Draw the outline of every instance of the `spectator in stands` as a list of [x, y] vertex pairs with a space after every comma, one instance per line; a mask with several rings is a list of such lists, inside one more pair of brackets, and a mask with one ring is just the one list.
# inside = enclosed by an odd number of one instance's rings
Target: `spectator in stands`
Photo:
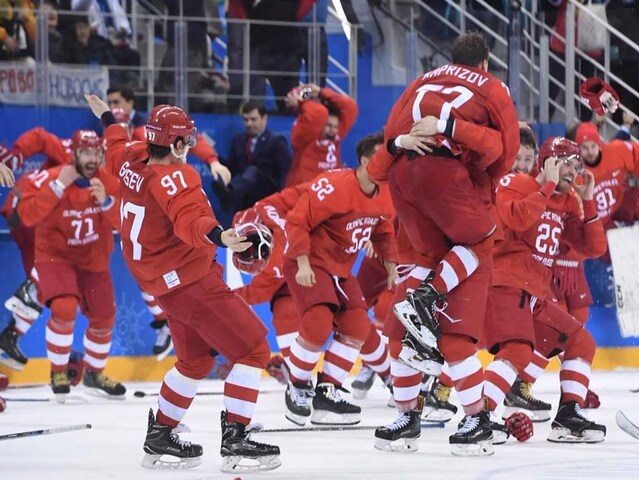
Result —
[[47, 18], [49, 52], [49, 60], [54, 63], [67, 63], [67, 56], [62, 35], [58, 30], [58, 6], [55, 0], [44, 0], [42, 3], [42, 10]]
[[107, 103], [111, 109], [121, 108], [129, 114], [130, 124], [134, 129], [146, 124], [146, 118], [134, 109], [135, 98], [133, 90], [127, 86], [117, 85], [107, 89]]
[[289, 92], [286, 98], [287, 107], [300, 110], [291, 132], [291, 142], [293, 149], [293, 162], [285, 186], [292, 186], [309, 181], [323, 171], [341, 167], [340, 152], [341, 141], [351, 129], [358, 115], [357, 103], [347, 96], [326, 88], [321, 89], [318, 85], [309, 84], [300, 88], [296, 88]]
[[213, 181], [213, 189], [220, 200], [221, 205], [224, 210], [240, 211], [253, 206], [255, 202], [280, 190], [282, 187], [291, 163], [291, 155], [287, 141], [284, 136], [276, 134], [267, 128], [268, 116], [265, 107], [260, 102], [250, 101], [243, 105], [241, 111], [245, 128], [244, 133], [234, 135], [231, 141], [230, 153], [227, 161], [221, 161], [230, 169], [232, 176], [231, 182], [227, 186], [220, 180]]
[[[140, 67], [141, 61], [139, 53], [131, 47], [129, 40], [132, 34], [132, 29], [126, 14], [119, 0], [71, 0], [70, 4], [72, 10], [83, 13], [88, 16], [91, 34], [91, 44], [99, 43], [103, 45], [105, 40], [113, 60], [108, 64], [128, 67]], [[134, 70], [128, 70], [110, 69], [110, 81], [125, 84], [135, 87], [139, 84], [139, 73]], [[103, 61], [98, 63], [105, 64]]]
[[[263, 99], [266, 93], [266, 77], [268, 79], [276, 99], [278, 113], [285, 111], [284, 95], [299, 83], [298, 73], [301, 65], [301, 55], [306, 43], [300, 39], [300, 28], [296, 26], [268, 25], [253, 23], [250, 28], [250, 70], [269, 73], [250, 75], [250, 98]], [[258, 2], [245, 2], [241, 0], [229, 0], [227, 17], [234, 19], [244, 19], [260, 21], [278, 21], [295, 22], [298, 17], [298, 0], [262, 0]], [[244, 24], [228, 22], [229, 43], [228, 47], [229, 69], [239, 71], [243, 69]], [[242, 101], [244, 78], [243, 73], [234, 73], [229, 75], [230, 82], [229, 105], [231, 109], [237, 108]]]
[[[189, 69], [187, 76], [189, 99], [188, 111], [217, 110], [209, 105], [212, 103], [219, 103], [219, 98], [213, 98], [211, 94], [204, 97], [193, 97], [192, 94], [203, 93], [203, 83], [209, 83], [210, 78], [203, 76], [203, 69], [210, 69], [209, 54], [209, 42], [218, 32], [214, 27], [214, 10], [205, 7], [205, 0], [189, 0], [188, 2], [179, 0], [165, 0], [168, 16], [180, 16], [202, 19], [200, 21], [188, 20], [186, 30], [187, 56], [186, 62]], [[168, 47], [162, 61], [162, 69], [159, 79], [159, 90], [167, 96], [160, 100], [165, 103], [176, 104], [172, 94], [175, 90], [175, 60], [176, 50], [174, 21], [169, 21], [167, 25], [167, 39]], [[213, 76], [214, 89], [223, 83], [221, 78]], [[218, 85], [217, 80], [221, 80]]]
[[20, 60], [34, 57], [35, 33], [35, 18], [30, 1], [26, 0], [0, 0], [0, 61], [15, 60]]
[[67, 50], [69, 63], [76, 64], [105, 65], [115, 65], [115, 59], [112, 53], [108, 40], [92, 32], [87, 18], [83, 16], [76, 16], [74, 20], [74, 33], [69, 38], [65, 39], [65, 49]]

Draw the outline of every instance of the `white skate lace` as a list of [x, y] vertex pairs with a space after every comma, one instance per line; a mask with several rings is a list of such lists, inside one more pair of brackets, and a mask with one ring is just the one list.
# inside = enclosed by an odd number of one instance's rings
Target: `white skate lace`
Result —
[[169, 326], [164, 326], [157, 331], [157, 335], [155, 345], [158, 346], [164, 346], [167, 341], [167, 340], [170, 335], [170, 331], [168, 327]]
[[184, 440], [180, 439], [178, 435], [175, 433], [171, 433], [170, 438], [172, 443], [179, 445], [181, 448], [185, 449], [190, 448], [191, 444], [191, 442]]
[[405, 427], [409, 424], [410, 420], [410, 416], [409, 413], [405, 412], [399, 412], [399, 415], [395, 421], [391, 424], [386, 427], [391, 431], [395, 431]]
[[335, 388], [335, 386], [331, 384], [327, 390], [326, 395], [329, 399], [331, 399], [336, 402], [342, 402], [349, 403], [346, 399], [342, 398], [339, 390]]
[[475, 416], [471, 416], [470, 415], [466, 416], [464, 425], [459, 429], [458, 433], [467, 433], [472, 431], [478, 427], [479, 423], [479, 417]]
[[583, 411], [579, 405], [575, 403], [575, 414], [579, 417], [585, 420], [585, 421], [590, 422], [590, 421], [584, 413]]

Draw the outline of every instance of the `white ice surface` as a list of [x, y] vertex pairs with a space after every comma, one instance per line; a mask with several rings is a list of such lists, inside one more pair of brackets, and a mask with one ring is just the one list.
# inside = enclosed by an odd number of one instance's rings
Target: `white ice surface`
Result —
[[[193, 431], [180, 436], [204, 446], [204, 463], [195, 469], [182, 471], [153, 471], [140, 466], [148, 409], [156, 406], [157, 397], [133, 398], [134, 389], [157, 393], [159, 384], [127, 384], [129, 398], [125, 401], [112, 401], [85, 396], [79, 386], [74, 392], [89, 402], [60, 405], [52, 402], [8, 402], [8, 410], [0, 414], [0, 434], [73, 424], [92, 423], [93, 429], [52, 435], [0, 441], [0, 480], [43, 480], [138, 479], [169, 480], [256, 478], [269, 479], [499, 479], [510, 480], [533, 479], [639, 479], [639, 442], [622, 432], [615, 424], [614, 415], [621, 408], [635, 422], [639, 421], [639, 393], [630, 393], [629, 389], [639, 387], [639, 371], [595, 372], [591, 388], [601, 396], [602, 408], [589, 411], [590, 418], [606, 425], [609, 433], [601, 445], [557, 445], [546, 441], [551, 422], [535, 424], [535, 436], [523, 445], [511, 440], [506, 445], [495, 447], [495, 456], [480, 458], [458, 458], [450, 455], [447, 438], [454, 430], [461, 413], [442, 429], [423, 429], [419, 452], [411, 454], [393, 454], [373, 449], [373, 431], [258, 434], [255, 439], [279, 445], [282, 451], [282, 466], [277, 470], [250, 475], [230, 475], [219, 472], [221, 461], [219, 454], [221, 396], [197, 397], [184, 420]], [[283, 387], [271, 379], [265, 381], [254, 420], [270, 428], [294, 427], [284, 417]], [[389, 395], [378, 380], [366, 399], [359, 402], [364, 407], [362, 425], [381, 425], [393, 420], [396, 412], [385, 405]], [[558, 372], [543, 374], [534, 389], [537, 396], [556, 405], [558, 398]], [[1, 394], [6, 398], [46, 398], [50, 396], [48, 387], [25, 390], [7, 390]], [[222, 391], [222, 381], [205, 381], [200, 391]]]

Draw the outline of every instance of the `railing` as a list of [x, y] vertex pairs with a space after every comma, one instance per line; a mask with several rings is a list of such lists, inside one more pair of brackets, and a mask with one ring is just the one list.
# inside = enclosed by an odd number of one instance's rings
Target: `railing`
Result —
[[[145, 13], [137, 3], [132, 1], [130, 19], [132, 33], [129, 44], [140, 54], [140, 65], [124, 65], [113, 62], [100, 62], [100, 67], [108, 67], [110, 84], [123, 83], [133, 87], [137, 99], [141, 101], [140, 109], [148, 108], [159, 101], [168, 101], [198, 111], [223, 111], [227, 108], [237, 111], [236, 107], [248, 99], [271, 101], [274, 96], [280, 110], [289, 86], [295, 86], [302, 80], [330, 86], [340, 92], [355, 97], [357, 92], [357, 40], [359, 27], [340, 17], [345, 32], [342, 40], [348, 55], [346, 60], [339, 60], [328, 52], [325, 59], [321, 58], [320, 42], [324, 25], [314, 20], [306, 22], [251, 21], [220, 17], [219, 21], [224, 33], [213, 40], [197, 37], [197, 46], [193, 42], [194, 31], [206, 32], [206, 24], [210, 18]], [[11, 68], [13, 72], [29, 72], [34, 75], [36, 103], [41, 106], [50, 105], [49, 91], [52, 72], [59, 72], [61, 67], [68, 67], [80, 77], [83, 70], [94, 72], [99, 66], [55, 64], [49, 61], [49, 20], [42, 6], [35, 12], [36, 33], [31, 55], [35, 61], [12, 63], [0, 62], [0, 70]], [[262, 43], [256, 35], [268, 28], [287, 29], [291, 36], [287, 44], [289, 61], [265, 66], [269, 53], [258, 54], [262, 45], [272, 39], [268, 38]], [[87, 12], [65, 11], [59, 10], [58, 15], [61, 24], [66, 21], [69, 34], [75, 34], [73, 20]], [[0, 74], [0, 99], [11, 103], [11, 96], [1, 93], [3, 79]], [[264, 79], [268, 79], [273, 95], [269, 95]], [[328, 15], [337, 17], [339, 13], [332, 10]], [[0, 13], [8, 11], [0, 8]]]

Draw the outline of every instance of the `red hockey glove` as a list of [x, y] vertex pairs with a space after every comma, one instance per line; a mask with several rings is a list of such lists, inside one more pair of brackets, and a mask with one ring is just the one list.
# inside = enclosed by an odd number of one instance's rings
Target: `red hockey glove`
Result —
[[613, 113], [617, 110], [620, 101], [617, 92], [607, 83], [599, 78], [590, 78], [581, 84], [580, 89], [580, 96], [588, 105], [591, 110], [596, 114], [602, 116], [609, 112]]
[[583, 408], [588, 409], [595, 409], [599, 408], [601, 404], [598, 395], [594, 392], [590, 390], [588, 390], [586, 396]]
[[6, 374], [0, 373], [0, 391], [6, 390], [9, 384], [9, 379]]
[[22, 166], [23, 162], [23, 158], [22, 154], [19, 150], [15, 149], [11, 150], [0, 144], [0, 162], [15, 172], [15, 170]]
[[520, 442], [525, 442], [533, 436], [534, 430], [532, 420], [525, 414], [521, 412], [517, 412], [508, 417], [505, 424], [510, 434]]

